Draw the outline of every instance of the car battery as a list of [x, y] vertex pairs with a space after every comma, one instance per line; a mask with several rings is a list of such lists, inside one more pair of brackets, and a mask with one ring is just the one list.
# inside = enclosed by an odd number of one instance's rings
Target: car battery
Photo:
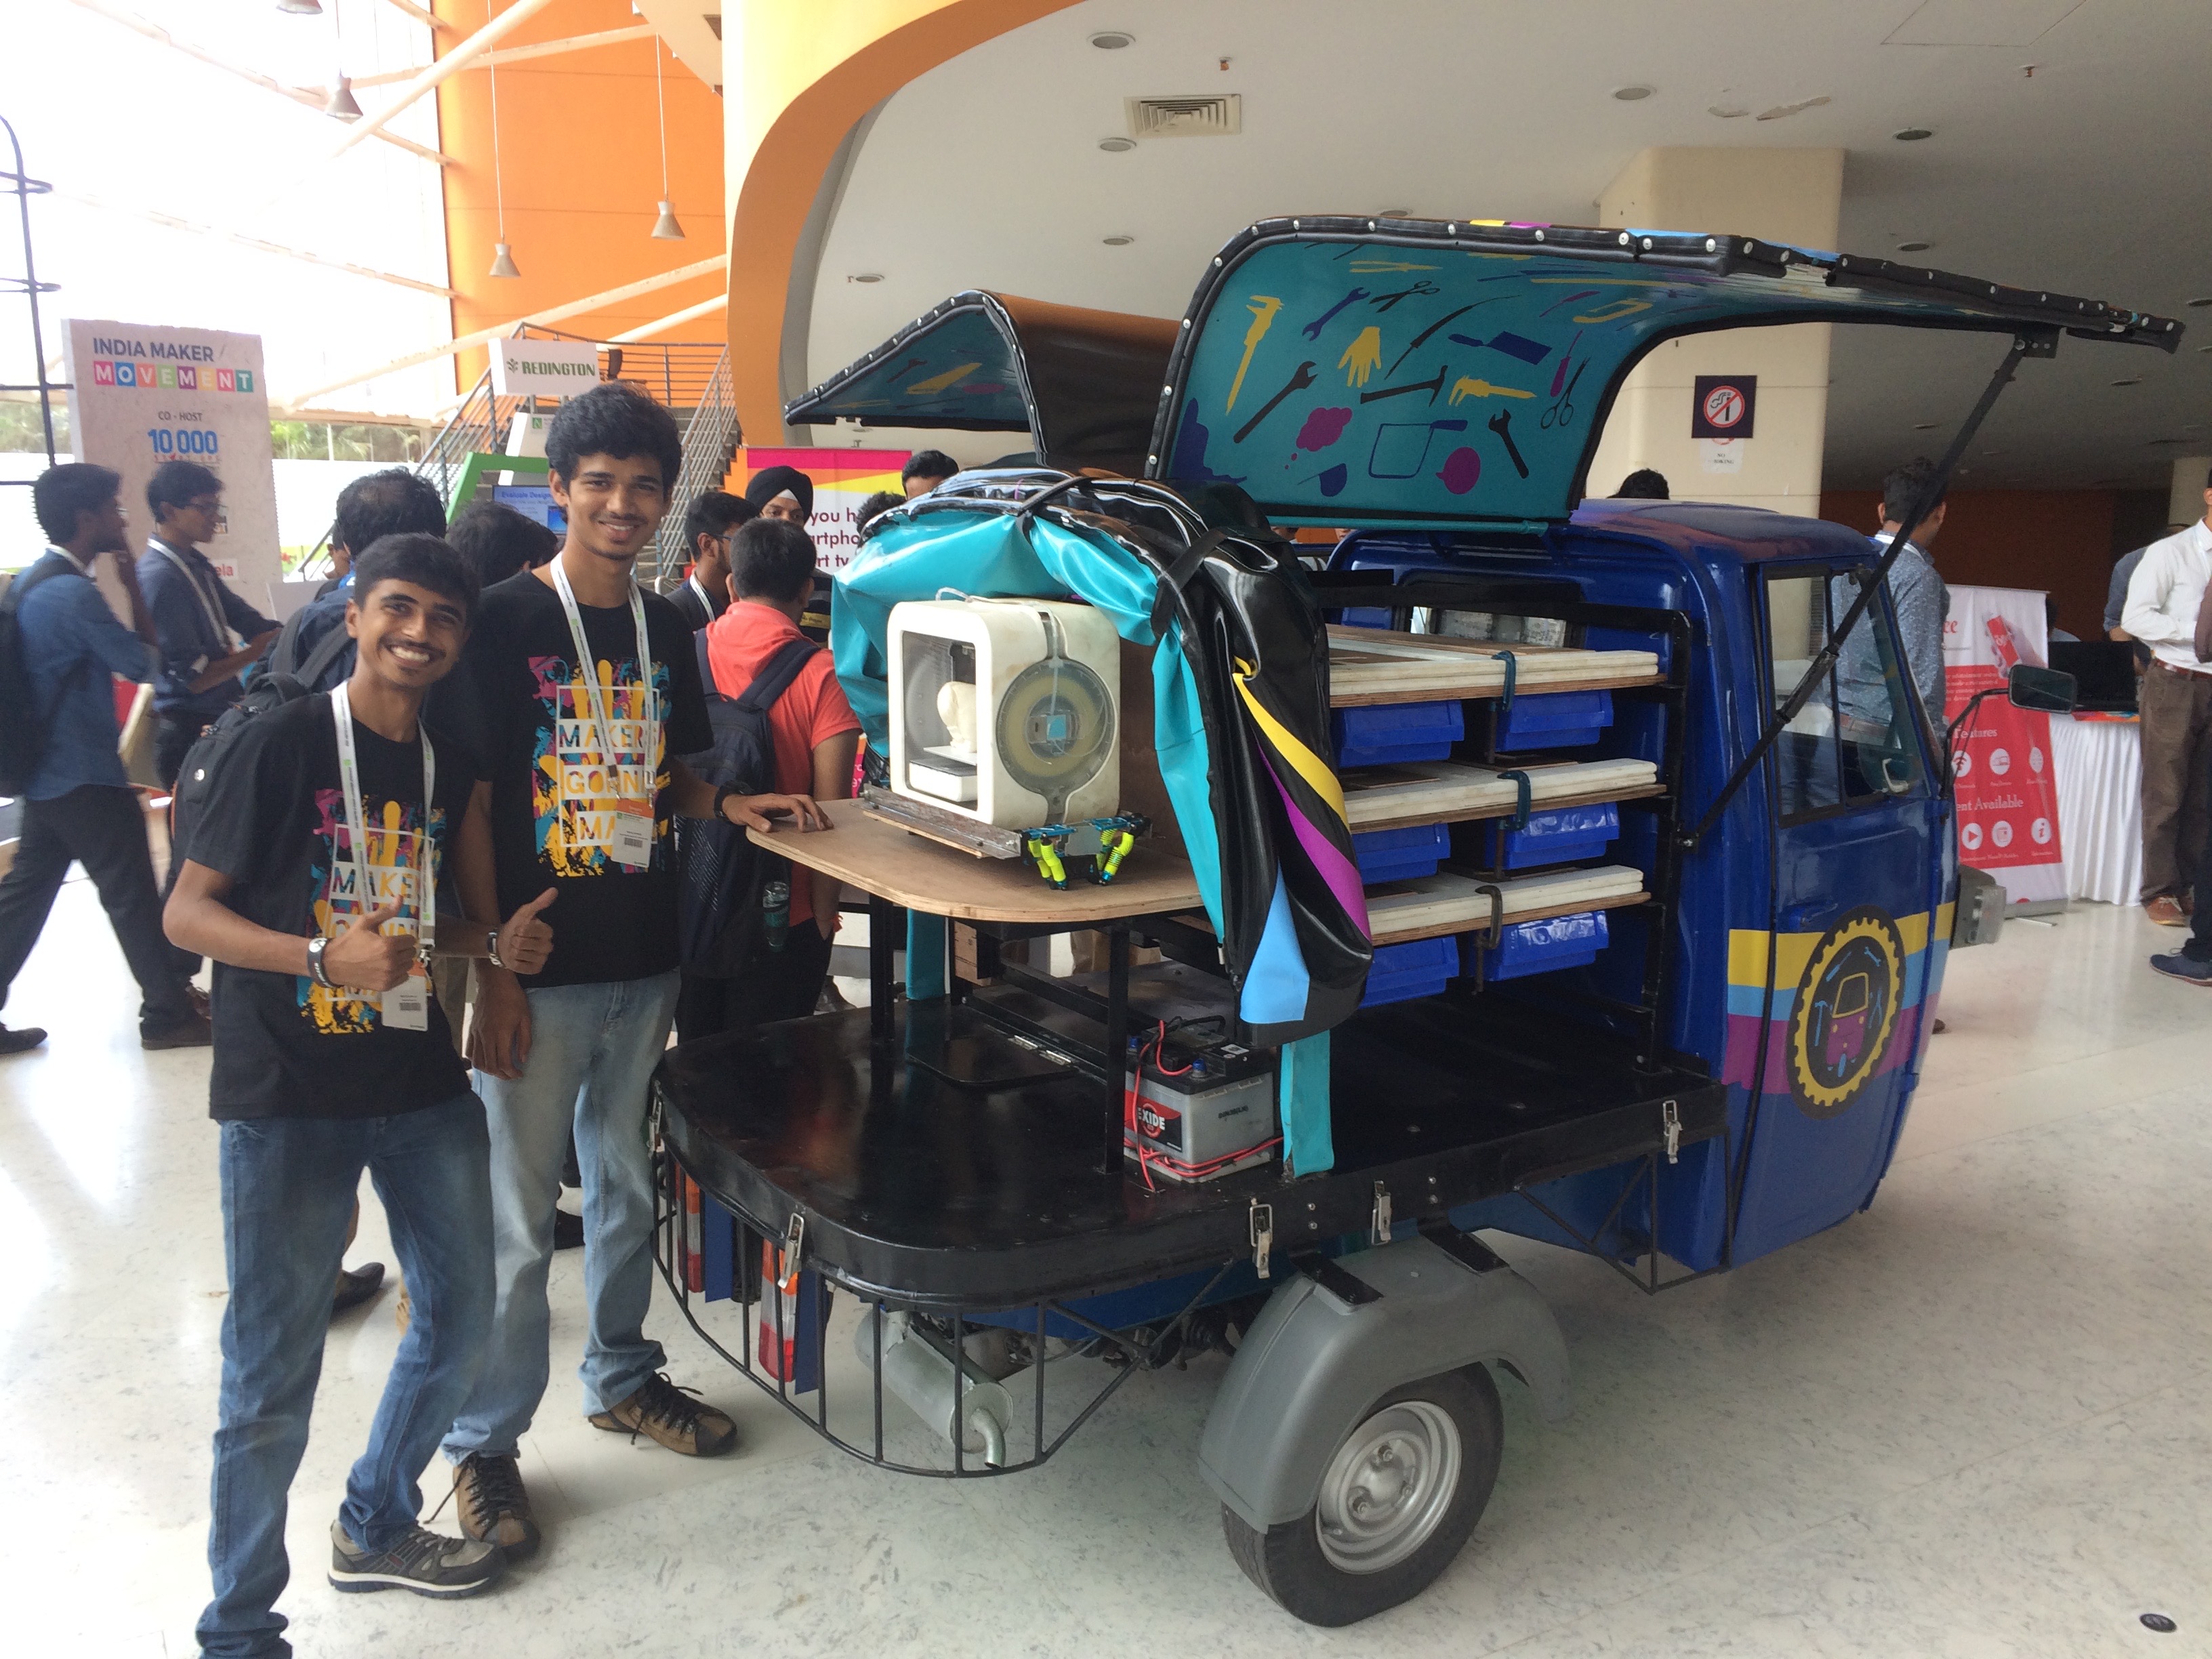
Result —
[[1131, 1056], [1138, 1066], [1125, 1074], [1124, 1150], [1148, 1174], [1188, 1184], [1275, 1160], [1278, 1139], [1274, 1068], [1272, 1055], [1255, 1051], [1224, 1034], [1219, 1022], [1206, 1020], [1132, 1037]]

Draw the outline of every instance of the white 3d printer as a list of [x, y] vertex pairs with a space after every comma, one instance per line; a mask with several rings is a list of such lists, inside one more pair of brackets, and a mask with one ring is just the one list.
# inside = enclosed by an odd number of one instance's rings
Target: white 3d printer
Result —
[[1022, 830], [1097, 817], [1117, 811], [1121, 783], [1118, 752], [1119, 640], [1110, 619], [1087, 604], [1027, 599], [967, 599], [902, 602], [893, 608], [888, 624], [891, 790], [1000, 830]]

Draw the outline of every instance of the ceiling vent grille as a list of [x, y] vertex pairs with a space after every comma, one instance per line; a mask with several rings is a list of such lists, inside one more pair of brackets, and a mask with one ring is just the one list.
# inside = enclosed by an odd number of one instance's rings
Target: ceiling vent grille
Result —
[[1137, 139], [1183, 137], [1226, 137], [1242, 133], [1241, 94], [1218, 94], [1214, 95], [1133, 97], [1126, 100], [1129, 134]]

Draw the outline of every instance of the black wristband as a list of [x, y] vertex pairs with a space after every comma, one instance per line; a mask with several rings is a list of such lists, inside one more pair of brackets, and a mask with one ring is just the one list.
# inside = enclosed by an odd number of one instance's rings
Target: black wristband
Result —
[[717, 787], [710, 815], [714, 819], [726, 823], [730, 822], [726, 816], [723, 810], [726, 799], [744, 793], [739, 788], [732, 784], [725, 783]]

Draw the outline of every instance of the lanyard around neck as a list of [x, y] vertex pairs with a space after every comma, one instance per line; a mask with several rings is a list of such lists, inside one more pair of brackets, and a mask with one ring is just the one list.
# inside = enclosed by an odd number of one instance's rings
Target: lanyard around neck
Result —
[[197, 573], [181, 555], [164, 541], [155, 538], [151, 542], [188, 583], [211, 630], [219, 651], [227, 650], [232, 641], [229, 631], [218, 609], [210, 598]]
[[[364, 911], [375, 908], [368, 878], [364, 811], [348, 687], [342, 684], [330, 694], [335, 725], [349, 858], [356, 869], [356, 884]], [[418, 939], [425, 951], [434, 946], [435, 929], [435, 846], [432, 826], [435, 761], [429, 735], [417, 724], [417, 736], [422, 750], [423, 775], [422, 807], [416, 864]]]
[[[561, 600], [576, 655], [579, 675], [586, 684], [593, 719], [599, 728], [599, 747], [603, 760], [611, 757], [612, 739], [607, 707], [595, 657], [586, 638], [574, 591], [558, 557], [552, 563], [554, 585]], [[646, 697], [646, 719], [654, 718], [653, 667], [646, 619], [640, 591], [633, 577], [629, 585], [629, 599], [635, 628], [636, 659]]]

